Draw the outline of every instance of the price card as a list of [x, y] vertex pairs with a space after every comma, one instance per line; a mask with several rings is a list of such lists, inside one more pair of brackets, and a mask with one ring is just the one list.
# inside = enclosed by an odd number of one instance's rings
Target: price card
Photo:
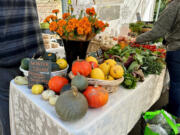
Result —
[[50, 78], [51, 72], [51, 63], [50, 61], [38, 60], [31, 59], [29, 63], [29, 67], [28, 82], [28, 87], [30, 88], [35, 84], [41, 84], [47, 86], [48, 82]]

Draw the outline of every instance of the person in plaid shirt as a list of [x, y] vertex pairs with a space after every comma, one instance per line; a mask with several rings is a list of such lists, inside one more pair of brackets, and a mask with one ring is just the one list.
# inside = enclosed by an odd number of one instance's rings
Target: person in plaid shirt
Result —
[[10, 135], [9, 116], [9, 86], [10, 82], [13, 78], [19, 74], [19, 72], [18, 67], [19, 69], [21, 59], [27, 57], [31, 57], [35, 55], [33, 54], [39, 55], [43, 54], [45, 51], [42, 38], [41, 35], [38, 18], [36, 6], [36, 1], [34, 0], [0, 0], [0, 77], [0, 131], [0, 135]]

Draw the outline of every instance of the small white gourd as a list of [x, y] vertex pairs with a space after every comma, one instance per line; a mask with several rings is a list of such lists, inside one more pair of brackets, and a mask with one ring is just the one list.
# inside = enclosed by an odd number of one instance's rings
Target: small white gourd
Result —
[[55, 92], [51, 90], [47, 90], [42, 93], [42, 98], [45, 100], [49, 100], [49, 98], [55, 95]]
[[50, 106], [51, 105], [55, 106], [53, 105], [55, 105], [57, 100], [59, 96], [57, 95], [53, 95], [55, 96], [51, 96], [49, 99]]

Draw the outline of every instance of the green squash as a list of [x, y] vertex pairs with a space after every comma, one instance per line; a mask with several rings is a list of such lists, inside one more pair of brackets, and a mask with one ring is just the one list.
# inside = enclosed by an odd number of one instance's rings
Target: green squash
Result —
[[86, 99], [83, 94], [79, 93], [76, 87], [72, 86], [72, 90], [66, 91], [61, 94], [57, 100], [55, 106], [56, 112], [62, 120], [67, 121], [72, 121], [77, 120], [81, 118], [86, 114], [88, 107], [88, 103]]
[[46, 52], [43, 56], [43, 59], [46, 60], [50, 60], [52, 62], [56, 62], [56, 58], [57, 60], [56, 55], [55, 53], [50, 53]]
[[28, 85], [28, 79], [26, 77], [20, 76], [16, 76], [14, 80], [15, 83], [19, 85]]
[[40, 26], [41, 29], [49, 29], [49, 23], [41, 23]]
[[23, 58], [21, 61], [21, 63], [20, 67], [25, 70], [28, 70], [29, 68], [29, 64], [30, 58]]
[[82, 92], [88, 87], [88, 82], [87, 78], [79, 74], [77, 75], [72, 79], [71, 84], [73, 86], [77, 87], [78, 90]]
[[51, 70], [52, 71], [57, 71], [61, 70], [58, 64], [54, 62], [52, 62], [51, 67], [52, 65]]

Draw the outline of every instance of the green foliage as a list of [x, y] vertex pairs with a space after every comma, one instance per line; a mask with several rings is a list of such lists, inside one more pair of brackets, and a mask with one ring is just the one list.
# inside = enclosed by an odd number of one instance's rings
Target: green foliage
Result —
[[137, 22], [135, 23], [131, 23], [129, 24], [129, 28], [130, 28], [132, 32], [134, 32], [138, 34], [141, 34], [142, 28], [144, 25], [144, 23], [142, 22]]
[[134, 89], [136, 87], [137, 79], [130, 73], [126, 72], [124, 76], [124, 82], [122, 84], [123, 87], [129, 89]]
[[141, 67], [145, 75], [154, 74], [155, 74], [159, 75], [161, 72], [163, 68], [163, 64], [159, 61], [157, 59], [154, 55], [154, 58], [153, 56], [151, 57], [145, 57], [143, 60], [143, 65]]
[[153, 24], [142, 22], [137, 22], [135, 23], [131, 23], [130, 22], [129, 27], [133, 33], [136, 33], [138, 35], [142, 33], [144, 32], [142, 32], [143, 28], [152, 28], [153, 26]]

